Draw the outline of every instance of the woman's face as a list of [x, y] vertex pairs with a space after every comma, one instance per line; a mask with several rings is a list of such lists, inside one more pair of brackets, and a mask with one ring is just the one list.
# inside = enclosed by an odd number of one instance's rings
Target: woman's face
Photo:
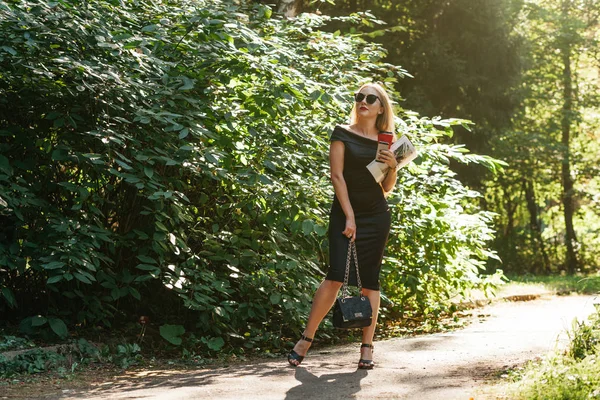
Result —
[[[355, 94], [355, 98], [357, 115], [360, 119], [365, 117], [370, 118], [377, 117], [378, 114], [382, 114], [384, 110], [378, 93], [373, 87], [365, 86], [360, 91]], [[374, 100], [375, 101], [371, 104], [368, 103]]]

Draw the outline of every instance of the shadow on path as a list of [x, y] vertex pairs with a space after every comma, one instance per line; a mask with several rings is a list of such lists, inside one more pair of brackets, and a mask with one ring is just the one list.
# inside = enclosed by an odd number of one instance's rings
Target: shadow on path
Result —
[[284, 356], [266, 360], [255, 360], [224, 367], [208, 366], [187, 371], [167, 370], [148, 370], [128, 371], [115, 376], [101, 376], [86, 385], [67, 390], [61, 384], [50, 397], [63, 400], [98, 399], [159, 399], [163, 400], [200, 399], [238, 400], [242, 399], [287, 400], [302, 400], [316, 398], [323, 400], [355, 399], [462, 400], [474, 397], [485, 381], [495, 376], [498, 372], [543, 355], [566, 344], [568, 340], [564, 331], [575, 317], [582, 319], [595, 312], [593, 296], [567, 296], [533, 301], [526, 303], [499, 303], [476, 312], [484, 316], [462, 330], [412, 338], [402, 338], [380, 341], [376, 355], [377, 366], [374, 371], [356, 370], [357, 345], [337, 346], [311, 353], [305, 364], [295, 369], [288, 366]]
[[301, 399], [303, 400], [307, 398], [307, 393], [318, 394], [320, 398], [354, 399], [356, 394], [361, 390], [360, 381], [368, 375], [367, 371], [359, 369], [353, 372], [341, 373], [324, 374], [320, 376], [316, 376], [303, 367], [297, 367], [295, 377], [301, 384], [292, 388], [286, 393], [285, 400], [294, 400]]
[[[262, 379], [280, 379], [289, 375], [290, 371], [280, 365], [288, 366], [279, 361], [275, 363], [271, 361], [258, 363], [198, 370], [194, 369], [184, 370], [138, 370], [126, 371], [122, 374], [109, 379], [85, 389], [72, 390], [62, 394], [58, 393], [47, 397], [53, 399], [76, 398], [95, 398], [99, 397], [106, 398], [120, 398], [124, 395], [128, 398], [139, 398], [152, 397], [152, 390], [163, 390], [192, 388], [197, 389], [221, 383], [225, 380], [230, 382], [251, 377]], [[136, 393], [130, 397], [125, 394], [129, 392]]]

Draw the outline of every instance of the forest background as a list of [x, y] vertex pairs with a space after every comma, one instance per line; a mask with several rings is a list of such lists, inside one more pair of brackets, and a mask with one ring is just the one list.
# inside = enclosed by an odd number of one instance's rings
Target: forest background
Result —
[[[400, 173], [397, 188], [389, 198], [394, 220], [382, 273], [382, 327], [417, 318], [432, 322], [454, 310], [450, 300], [474, 289], [493, 290], [504, 274], [592, 274], [600, 267], [600, 210], [598, 81], [600, 62], [597, 43], [600, 6], [589, 0], [282, 1], [269, 5], [254, 1], [37, 1], [0, 3], [0, 306], [2, 330], [49, 339], [81, 335], [94, 339], [110, 332], [135, 337], [141, 322], [170, 343], [204, 355], [279, 350], [293, 342], [304, 326], [312, 295], [327, 269], [327, 217], [333, 194], [328, 175], [328, 137], [334, 125], [346, 122], [354, 91], [364, 82], [383, 81], [397, 104], [397, 131], [409, 135], [419, 147], [420, 157]], [[337, 338], [329, 322], [325, 322], [320, 339]]]

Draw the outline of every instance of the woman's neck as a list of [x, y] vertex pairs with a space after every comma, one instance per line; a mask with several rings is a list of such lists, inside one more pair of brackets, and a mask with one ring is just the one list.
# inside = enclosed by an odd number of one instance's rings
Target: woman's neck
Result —
[[379, 133], [377, 128], [375, 124], [375, 120], [363, 120], [356, 121], [353, 126], [353, 130], [362, 135], [366, 137], [375, 137]]

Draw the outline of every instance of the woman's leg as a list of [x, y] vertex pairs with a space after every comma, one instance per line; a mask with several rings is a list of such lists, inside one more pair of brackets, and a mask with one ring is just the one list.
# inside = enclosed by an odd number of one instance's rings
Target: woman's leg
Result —
[[[367, 344], [372, 344], [373, 342], [374, 335], [377, 322], [379, 306], [380, 306], [380, 290], [375, 290], [367, 289], [363, 288], [362, 293], [369, 299], [372, 309], [372, 322], [370, 326], [363, 328], [362, 343]], [[373, 360], [372, 352], [372, 348], [368, 347], [361, 347], [361, 359], [369, 360]]]
[[[342, 282], [340, 282], [329, 280], [324, 280], [316, 292], [314, 296], [311, 310], [306, 327], [303, 334], [309, 338], [313, 338], [320, 323], [327, 314], [333, 305], [337, 296], [338, 292], [342, 285]], [[304, 356], [310, 347], [311, 343], [303, 340], [299, 340], [294, 347], [294, 351], [300, 355]]]

